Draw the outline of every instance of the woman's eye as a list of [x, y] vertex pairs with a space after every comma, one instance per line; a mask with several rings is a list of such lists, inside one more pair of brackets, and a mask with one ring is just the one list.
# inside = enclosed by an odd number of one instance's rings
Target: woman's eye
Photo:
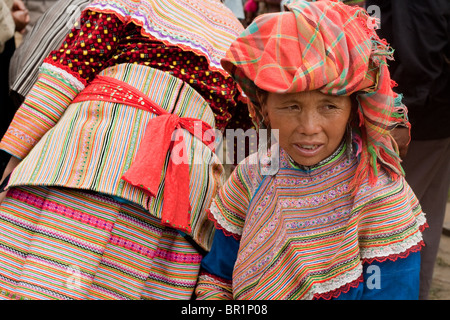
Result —
[[299, 110], [299, 106], [297, 105], [291, 105], [287, 107], [288, 110], [293, 111]]
[[337, 109], [337, 106], [333, 105], [325, 105], [324, 108], [326, 110], [333, 110]]

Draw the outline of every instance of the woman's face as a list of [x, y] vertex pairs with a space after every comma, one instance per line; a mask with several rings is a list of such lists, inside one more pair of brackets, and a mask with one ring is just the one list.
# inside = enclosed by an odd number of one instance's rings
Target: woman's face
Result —
[[266, 124], [270, 124], [271, 129], [279, 129], [279, 141], [280, 145], [291, 157], [296, 163], [306, 166], [312, 166], [331, 155], [339, 146], [346, 131], [346, 127], [350, 117], [352, 106], [350, 98], [345, 96], [333, 96], [324, 94], [318, 91], [308, 91], [306, 92], [283, 94], [269, 93], [263, 108], [263, 113], [266, 120]]

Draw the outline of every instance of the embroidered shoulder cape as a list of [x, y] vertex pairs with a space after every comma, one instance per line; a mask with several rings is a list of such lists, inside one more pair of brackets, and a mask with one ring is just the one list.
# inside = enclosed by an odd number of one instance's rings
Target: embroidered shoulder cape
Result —
[[425, 226], [425, 219], [417, 198], [403, 178], [392, 181], [385, 172], [380, 172], [376, 185], [372, 186], [367, 181], [358, 187], [354, 196], [349, 186], [357, 166], [357, 158], [348, 159], [342, 148], [328, 163], [308, 171], [294, 167], [281, 149], [280, 171], [274, 176], [262, 176], [256, 155], [251, 156], [238, 166], [213, 202], [209, 215], [216, 223], [216, 228], [221, 229], [225, 235], [234, 237], [240, 244], [236, 262], [234, 266], [232, 285], [233, 299], [308, 299], [335, 296], [362, 280], [363, 263], [394, 261], [419, 250], [423, 243], [420, 229]]

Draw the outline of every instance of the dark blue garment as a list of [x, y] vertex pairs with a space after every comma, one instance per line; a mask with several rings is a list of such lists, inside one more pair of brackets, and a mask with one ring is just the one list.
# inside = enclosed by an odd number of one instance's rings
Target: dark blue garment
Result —
[[[363, 264], [363, 281], [357, 288], [352, 288], [346, 293], [341, 293], [336, 300], [414, 300], [418, 299], [419, 293], [420, 252], [411, 253], [405, 258], [399, 258], [395, 261], [388, 260], [384, 262], [374, 262], [370, 264]], [[226, 280], [230, 281], [232, 278], [232, 274], [239, 247], [239, 242], [231, 236], [225, 235], [223, 231], [218, 229], [215, 234], [211, 250], [202, 261], [201, 265], [203, 269], [209, 273]]]
[[217, 229], [214, 236], [212, 247], [210, 251], [203, 259], [201, 263], [201, 267], [209, 273], [230, 281], [232, 278], [232, 274], [234, 266], [236, 260], [239, 247], [239, 243], [236, 239], [231, 236], [226, 236], [221, 229]]
[[358, 287], [350, 289], [348, 293], [342, 293], [336, 300], [417, 300], [419, 296], [420, 253], [420, 252], [409, 253], [408, 258], [399, 258], [395, 261], [388, 260], [384, 262], [375, 262], [363, 265], [363, 273], [364, 281]]

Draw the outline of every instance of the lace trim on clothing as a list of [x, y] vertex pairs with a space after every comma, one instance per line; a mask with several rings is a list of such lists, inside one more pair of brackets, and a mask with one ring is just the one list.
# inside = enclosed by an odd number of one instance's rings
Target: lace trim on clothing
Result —
[[[314, 293], [312, 299], [323, 299], [327, 300], [334, 299], [338, 297], [342, 294], [348, 293], [350, 289], [358, 287], [364, 280], [362, 273], [358, 278], [352, 281], [348, 281], [354, 276], [353, 272], [349, 274], [345, 274], [339, 279], [334, 279], [328, 283], [325, 283], [325, 287], [331, 287], [344, 283], [343, 285], [333, 290], [326, 292]], [[372, 264], [373, 262], [377, 262], [382, 263], [388, 260], [395, 261], [399, 258], [405, 259], [412, 253], [419, 252], [424, 245], [423, 240], [417, 244], [398, 254], [393, 254], [388, 256], [382, 257], [376, 257], [369, 259], [362, 259], [363, 263]], [[313, 289], [310, 291], [314, 291], [314, 287]]]
[[363, 259], [364, 263], [366, 263], [370, 264], [376, 261], [377, 262], [382, 263], [388, 260], [395, 262], [398, 258], [407, 258], [411, 252], [412, 253], [419, 252], [425, 245], [423, 241], [421, 241], [421, 242], [414, 246], [399, 254], [395, 254], [383, 257], [376, 257], [368, 259]]
[[237, 227], [227, 222], [225, 218], [220, 214], [216, 205], [213, 200], [210, 208], [206, 210], [208, 214], [208, 216], [213, 222], [216, 228], [217, 229], [222, 230], [226, 236], [231, 236], [238, 241], [240, 241], [242, 233], [242, 228]]
[[77, 90], [82, 91], [85, 87], [86, 83], [72, 74], [73, 71], [69, 68], [61, 65], [57, 66], [50, 61], [51, 60], [46, 59], [46, 63], [45, 61], [40, 68], [45, 69], [57, 74], [60, 76]]
[[415, 235], [408, 236], [405, 240], [398, 243], [392, 243], [388, 245], [380, 247], [376, 247], [360, 248], [361, 259], [365, 261], [373, 261], [375, 260], [381, 262], [385, 261], [389, 259], [393, 261], [398, 257], [405, 257], [405, 254], [412, 250], [419, 251], [423, 243], [423, 239], [420, 231], [413, 234]]
[[334, 278], [330, 280], [319, 283], [314, 283], [310, 289], [303, 298], [308, 300], [315, 299], [320, 297], [329, 299], [338, 297], [342, 293], [348, 292], [351, 288], [355, 286], [355, 282], [358, 282], [362, 276], [363, 272], [363, 268], [361, 262], [357, 267]]
[[427, 219], [426, 221], [425, 213], [421, 212], [416, 218], [417, 224], [419, 225], [419, 229], [422, 233], [427, 227], [428, 229]]
[[315, 300], [323, 299], [324, 300], [329, 300], [338, 298], [341, 294], [349, 293], [350, 289], [357, 288], [364, 280], [364, 278], [362, 274], [359, 278], [351, 282], [344, 285], [336, 290], [325, 293], [319, 294], [315, 294], [313, 298]]

